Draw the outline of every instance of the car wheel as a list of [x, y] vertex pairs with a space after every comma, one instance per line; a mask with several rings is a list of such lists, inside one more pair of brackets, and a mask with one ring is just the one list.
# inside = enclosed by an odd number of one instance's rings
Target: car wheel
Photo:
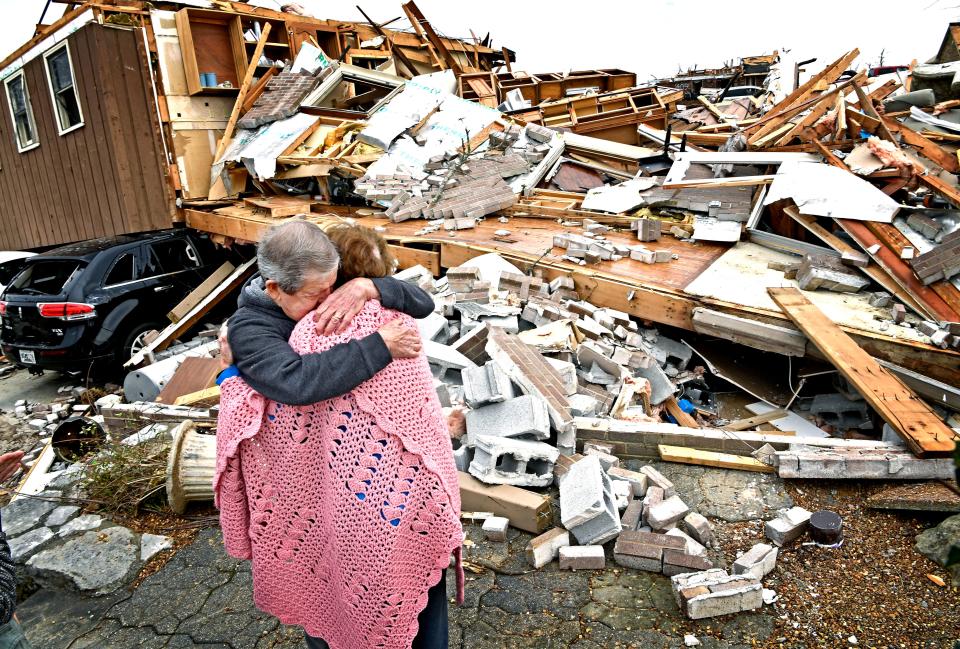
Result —
[[146, 345], [144, 339], [147, 333], [154, 330], [161, 330], [165, 327], [162, 323], [146, 322], [135, 326], [127, 335], [124, 339], [121, 346], [117, 347], [117, 364], [121, 366], [134, 354], [142, 350]]

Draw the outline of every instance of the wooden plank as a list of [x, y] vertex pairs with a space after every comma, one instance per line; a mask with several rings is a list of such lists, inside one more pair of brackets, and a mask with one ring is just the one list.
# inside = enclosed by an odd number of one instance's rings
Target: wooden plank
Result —
[[658, 448], [662, 460], [686, 464], [765, 473], [775, 473], [775, 468], [751, 457], [737, 455], [661, 444]]
[[668, 413], [673, 416], [679, 425], [691, 428], [701, 428], [695, 417], [683, 411], [680, 406], [675, 396], [671, 396], [664, 401]]
[[156, 398], [157, 402], [171, 405], [175, 403], [178, 397], [209, 388], [214, 384], [217, 376], [221, 370], [220, 359], [205, 357], [186, 357]]
[[394, 255], [398, 261], [400, 270], [418, 265], [420, 265], [428, 269], [434, 277], [440, 276], [440, 253], [432, 250], [424, 250], [416, 248], [392, 244], [388, 244], [389, 249]]
[[746, 176], [722, 178], [687, 180], [679, 181], [662, 184], [663, 189], [721, 188], [732, 187], [755, 186], [770, 184], [775, 179], [776, 175], [757, 175], [753, 176]]
[[723, 430], [738, 431], [753, 429], [763, 423], [767, 423], [774, 420], [787, 416], [787, 411], [782, 409], [777, 409], [761, 414], [755, 415], [751, 417], [733, 421], [722, 427]]
[[955, 153], [949, 152], [942, 147], [928, 139], [919, 133], [898, 122], [883, 117], [882, 122], [892, 131], [899, 132], [904, 142], [918, 150], [921, 154], [948, 172], [956, 174], [960, 172], [960, 163]]
[[[250, 87], [272, 27], [271, 23], [267, 22], [263, 27], [260, 38], [248, 65], [226, 127], [219, 142], [213, 160], [219, 161], [231, 139], [245, 99]], [[185, 60], [191, 57], [184, 56]], [[180, 12], [188, 11], [185, 9]]]
[[243, 199], [244, 204], [249, 206], [269, 217], [276, 218], [310, 213], [312, 205], [316, 202], [311, 199], [274, 196], [256, 196]]
[[919, 457], [942, 457], [951, 454], [955, 447], [955, 434], [940, 418], [899, 379], [885, 369], [795, 288], [771, 288], [767, 290], [772, 298], [877, 412], [904, 440], [912, 451]]
[[188, 406], [195, 405], [203, 407], [210, 407], [218, 403], [220, 399], [220, 387], [216, 385], [191, 393], [185, 394], [178, 397], [174, 400], [174, 405], [181, 405]]
[[229, 275], [235, 268], [233, 264], [228, 261], [224, 263], [196, 288], [192, 291], [168, 313], [168, 319], [173, 323], [178, 322], [187, 313], [229, 276]]

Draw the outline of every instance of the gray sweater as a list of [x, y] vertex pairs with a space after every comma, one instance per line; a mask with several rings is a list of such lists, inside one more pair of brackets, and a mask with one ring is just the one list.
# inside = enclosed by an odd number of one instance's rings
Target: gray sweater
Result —
[[[300, 355], [291, 348], [288, 341], [296, 325], [265, 292], [262, 278], [256, 275], [243, 289], [238, 300], [238, 309], [228, 322], [228, 339], [235, 364], [241, 375], [252, 388], [270, 400], [289, 405], [308, 405], [346, 393], [373, 376], [391, 362], [392, 357], [379, 332], [360, 339], [337, 345], [324, 352]], [[415, 318], [424, 318], [434, 310], [433, 298], [417, 286], [392, 278], [372, 279], [380, 294], [380, 301], [384, 307], [403, 312]]]

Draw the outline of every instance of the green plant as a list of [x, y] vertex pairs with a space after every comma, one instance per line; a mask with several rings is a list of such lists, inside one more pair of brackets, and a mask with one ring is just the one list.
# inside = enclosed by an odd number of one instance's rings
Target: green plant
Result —
[[98, 510], [132, 516], [142, 509], [162, 510], [165, 500], [163, 493], [165, 485], [167, 458], [170, 446], [169, 440], [164, 438], [145, 441], [135, 445], [126, 445], [111, 441], [106, 443], [98, 454], [88, 460], [82, 484], [85, 496]]

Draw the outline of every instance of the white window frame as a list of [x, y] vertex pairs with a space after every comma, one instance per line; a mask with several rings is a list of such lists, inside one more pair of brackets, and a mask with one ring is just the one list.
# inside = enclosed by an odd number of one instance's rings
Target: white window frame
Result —
[[[51, 49], [43, 54], [44, 69], [48, 83], [52, 103], [52, 107], [58, 130], [59, 135], [62, 136], [84, 126], [85, 122], [79, 94], [77, 88], [77, 81], [72, 61], [72, 56], [69, 46], [69, 42], [65, 41], [63, 43]], [[76, 124], [64, 129], [60, 119], [60, 112], [57, 105], [57, 98], [54, 89], [48, 61], [50, 57], [66, 49], [69, 68], [72, 81], [72, 90], [76, 99], [78, 112], [81, 120]]]
[[[39, 135], [33, 111], [27, 81], [22, 69], [4, 80], [6, 98], [11, 117], [15, 144], [19, 154], [36, 148], [40, 145]], [[23, 146], [21, 146], [10, 91], [10, 85], [16, 78], [21, 78], [25, 101], [27, 108], [27, 116], [34, 135], [34, 140]]]

